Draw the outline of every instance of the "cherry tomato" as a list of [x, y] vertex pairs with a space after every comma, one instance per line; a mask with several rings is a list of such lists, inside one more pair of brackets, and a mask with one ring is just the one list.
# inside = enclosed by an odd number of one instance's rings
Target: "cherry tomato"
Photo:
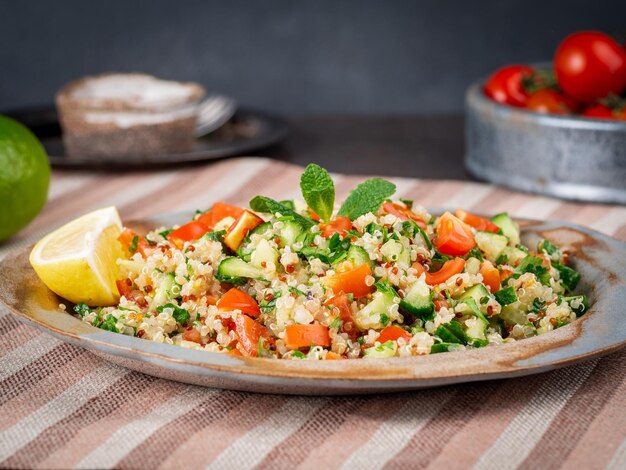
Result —
[[555, 70], [560, 87], [566, 95], [579, 102], [589, 103], [613, 93], [619, 95], [626, 87], [626, 50], [609, 36], [601, 32], [587, 31], [574, 33], [566, 38], [557, 49], [554, 60]]
[[500, 230], [500, 228], [488, 219], [477, 215], [466, 212], [460, 209], [455, 210], [455, 214], [459, 219], [477, 230], [486, 231], [494, 233], [498, 233]]
[[183, 246], [184, 242], [197, 240], [210, 230], [208, 227], [202, 223], [197, 221], [191, 221], [168, 234], [167, 239], [179, 247]]
[[566, 115], [574, 113], [576, 111], [577, 107], [576, 103], [567, 97], [556, 91], [548, 89], [542, 89], [531, 95], [527, 104], [527, 108], [536, 112], [553, 114]]
[[476, 242], [469, 226], [447, 211], [439, 219], [435, 229], [436, 233], [436, 237], [434, 241], [435, 247], [443, 254], [454, 256], [463, 256], [470, 250], [476, 246]]
[[500, 103], [518, 107], [525, 107], [528, 100], [528, 95], [525, 90], [523, 84], [524, 78], [529, 77], [534, 73], [534, 68], [523, 65], [510, 65], [499, 69], [489, 77], [484, 87], [484, 91], [487, 96], [493, 100]]
[[245, 292], [236, 288], [232, 288], [220, 298], [217, 303], [217, 308], [225, 311], [240, 310], [244, 313], [254, 317], [260, 316], [261, 311], [255, 299]]
[[400, 327], [395, 325], [385, 327], [381, 332], [377, 340], [381, 343], [384, 343], [390, 340], [396, 341], [400, 338], [402, 338], [407, 342], [411, 340], [412, 336], [410, 333]]
[[255, 214], [247, 210], [244, 210], [229, 228], [224, 238], [224, 244], [234, 251], [236, 251], [248, 233], [253, 229], [264, 222], [263, 220]]
[[329, 238], [335, 233], [339, 233], [342, 238], [347, 235], [347, 230], [352, 229], [352, 223], [350, 219], [346, 217], [341, 216], [337, 216], [329, 222], [320, 224], [320, 231], [321, 235], [325, 238]]
[[581, 114], [586, 117], [597, 119], [614, 119], [614, 114], [612, 109], [604, 105], [600, 104], [596, 104], [585, 109]]
[[427, 227], [425, 222], [416, 214], [410, 209], [401, 205], [387, 201], [382, 206], [383, 210], [389, 214], [395, 215], [397, 217], [402, 220], [407, 221], [411, 219], [417, 223], [422, 229], [426, 229]]
[[413, 263], [412, 267], [417, 271], [418, 276], [425, 272], [425, 280], [428, 285], [436, 285], [444, 282], [454, 275], [462, 272], [465, 266], [465, 260], [461, 258], [454, 258], [454, 259], [446, 261], [440, 269], [434, 272], [426, 271], [424, 267], [417, 261]]

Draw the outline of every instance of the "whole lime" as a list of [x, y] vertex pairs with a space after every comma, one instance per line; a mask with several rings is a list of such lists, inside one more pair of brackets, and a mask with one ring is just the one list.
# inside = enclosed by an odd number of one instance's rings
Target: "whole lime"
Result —
[[0, 241], [6, 240], [28, 224], [41, 210], [46, 202], [50, 178], [50, 166], [45, 150], [39, 141], [30, 130], [13, 119], [0, 115]]

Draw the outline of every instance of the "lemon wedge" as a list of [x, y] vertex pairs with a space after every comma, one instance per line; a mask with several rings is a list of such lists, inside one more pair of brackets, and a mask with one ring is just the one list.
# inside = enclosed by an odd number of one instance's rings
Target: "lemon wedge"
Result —
[[47, 287], [60, 296], [74, 303], [84, 303], [90, 306], [104, 306], [117, 304], [119, 297], [115, 282], [118, 276], [117, 259], [123, 257], [123, 249], [117, 239], [122, 229], [120, 217], [115, 207], [107, 207], [84, 215], [70, 222], [44, 237], [36, 244], [31, 252], [29, 260], [35, 271]]

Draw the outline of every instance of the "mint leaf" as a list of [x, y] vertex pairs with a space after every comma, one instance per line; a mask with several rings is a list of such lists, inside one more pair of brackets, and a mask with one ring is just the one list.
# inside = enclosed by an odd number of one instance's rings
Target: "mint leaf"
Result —
[[263, 196], [256, 196], [251, 200], [249, 204], [252, 210], [257, 212], [273, 214], [279, 213], [283, 216], [292, 216], [296, 222], [307, 228], [317, 224], [313, 220], [303, 216], [286, 206], [270, 198]]
[[317, 164], [309, 164], [301, 176], [300, 182], [300, 186], [302, 194], [309, 207], [324, 221], [330, 220], [333, 211], [335, 196], [335, 191], [334, 184], [328, 172]]
[[369, 212], [375, 213], [380, 207], [384, 201], [395, 193], [396, 187], [393, 183], [379, 178], [372, 178], [360, 184], [352, 191], [339, 210], [338, 215], [344, 216], [354, 220], [360, 216]]

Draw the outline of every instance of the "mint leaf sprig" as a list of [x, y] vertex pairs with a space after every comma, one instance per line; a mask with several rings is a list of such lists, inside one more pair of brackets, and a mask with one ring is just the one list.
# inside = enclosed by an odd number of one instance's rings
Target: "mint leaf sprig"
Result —
[[301, 225], [305, 227], [310, 227], [317, 224], [313, 220], [303, 216], [287, 206], [265, 196], [256, 196], [249, 203], [251, 209], [256, 212], [272, 214], [280, 213], [283, 216], [290, 216]]
[[361, 216], [370, 212], [376, 213], [385, 200], [392, 196], [396, 192], [396, 188], [395, 184], [380, 178], [372, 178], [358, 185], [349, 195], [339, 210], [338, 215], [347, 217], [351, 220], [354, 220]]
[[335, 198], [335, 190], [333, 181], [328, 172], [317, 164], [309, 164], [301, 176], [300, 183], [301, 192], [308, 206], [324, 221], [329, 221], [332, 216]]

